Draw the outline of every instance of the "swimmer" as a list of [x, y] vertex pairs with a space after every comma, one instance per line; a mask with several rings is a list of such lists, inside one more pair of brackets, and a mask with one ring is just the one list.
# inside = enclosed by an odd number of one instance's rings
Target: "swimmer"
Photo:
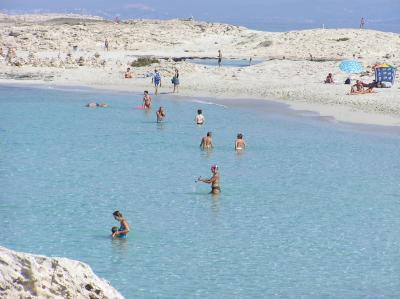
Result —
[[207, 136], [203, 137], [201, 141], [200, 148], [204, 150], [205, 149], [209, 149], [213, 148], [212, 136], [212, 132], [207, 132]]
[[202, 111], [203, 110], [199, 109], [198, 108], [197, 113], [195, 120], [197, 125], [203, 125], [205, 121], [205, 119], [202, 113]]
[[146, 91], [148, 90], [144, 91], [143, 104], [143, 108], [146, 109], [150, 109], [152, 104], [152, 100], [150, 96], [148, 91]]
[[130, 231], [128, 222], [127, 221], [123, 216], [121, 212], [117, 211], [116, 211], [114, 212], [113, 213], [114, 219], [120, 222], [120, 228], [116, 231], [112, 233], [112, 238], [127, 238], [127, 235], [129, 232]]
[[162, 122], [166, 115], [166, 113], [163, 107], [159, 107], [158, 111], [156, 112], [157, 118], [157, 122], [159, 122], [157, 123]]
[[241, 150], [245, 149], [245, 141], [243, 140], [243, 136], [240, 132], [238, 135], [237, 133], [237, 138], [235, 142], [235, 150]]
[[220, 185], [220, 176], [217, 165], [212, 165], [211, 167], [212, 177], [209, 179], [203, 179], [200, 177], [199, 176], [198, 181], [205, 182], [203, 183], [211, 184], [211, 194], [218, 194], [221, 192]]

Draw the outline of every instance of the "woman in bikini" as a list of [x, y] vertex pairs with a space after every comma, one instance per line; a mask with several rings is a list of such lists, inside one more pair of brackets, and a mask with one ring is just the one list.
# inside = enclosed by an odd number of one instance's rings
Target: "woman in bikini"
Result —
[[114, 212], [113, 213], [114, 219], [120, 222], [120, 227], [116, 232], [113, 228], [112, 238], [127, 238], [127, 235], [129, 232], [130, 231], [128, 222], [127, 221], [123, 216], [121, 212], [117, 211], [116, 211]]
[[145, 109], [149, 109], [151, 108], [152, 100], [150, 96], [148, 91], [144, 91], [143, 104], [143, 108]]
[[212, 177], [209, 179], [203, 179], [200, 177], [199, 176], [198, 181], [205, 182], [203, 183], [211, 184], [211, 194], [218, 194], [221, 192], [220, 185], [220, 176], [218, 168], [218, 166], [214, 164], [214, 165], [211, 166]]

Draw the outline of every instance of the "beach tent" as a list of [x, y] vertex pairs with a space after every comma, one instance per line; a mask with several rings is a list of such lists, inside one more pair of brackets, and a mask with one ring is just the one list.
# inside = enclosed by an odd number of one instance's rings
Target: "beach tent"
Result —
[[390, 82], [392, 86], [394, 84], [396, 72], [396, 68], [391, 66], [387, 64], [379, 64], [375, 66], [375, 78], [376, 82]]

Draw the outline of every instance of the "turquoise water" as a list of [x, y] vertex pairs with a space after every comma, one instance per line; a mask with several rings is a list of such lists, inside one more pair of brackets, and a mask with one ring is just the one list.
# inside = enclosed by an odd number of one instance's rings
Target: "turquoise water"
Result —
[[[250, 65], [249, 59], [224, 59], [226, 58], [222, 59], [222, 66], [227, 67], [246, 67]], [[218, 66], [218, 60], [216, 59], [189, 59], [186, 61], [194, 62], [192, 63], [212, 66]], [[262, 60], [256, 60], [252, 59], [251, 65], [253, 65], [258, 64], [262, 62]]]
[[[232, 106], [228, 107], [178, 99], [165, 95], [158, 96], [151, 114], [132, 108], [139, 105], [140, 95], [91, 91], [66, 91], [47, 89], [0, 87], [0, 224], [3, 230], [0, 245], [17, 250], [53, 256], [63, 256], [84, 261], [128, 298], [396, 298], [400, 291], [400, 227], [399, 158], [400, 138], [394, 134], [373, 134], [308, 118], [294, 117], [272, 112], [275, 108], [265, 104], [263, 109], [254, 110]], [[222, 177], [222, 194], [218, 197], [209, 196], [209, 185], [194, 183], [195, 177], [209, 175], [211, 163], [219, 163]], [[109, 233], [111, 226], [118, 225], [111, 213], [118, 209], [125, 215], [133, 229], [127, 240], [110, 240]], [[201, 152], [197, 146], [207, 130], [213, 130], [215, 147], [212, 152]], [[234, 136], [242, 131], [249, 147], [243, 155], [233, 152]], [[164, 124], [155, 123], [155, 107], [166, 106], [167, 118]], [[197, 127], [193, 121], [197, 108], [203, 109], [206, 119], [205, 127]], [[89, 109], [83, 107], [88, 101], [108, 102], [112, 107], [107, 109]]]

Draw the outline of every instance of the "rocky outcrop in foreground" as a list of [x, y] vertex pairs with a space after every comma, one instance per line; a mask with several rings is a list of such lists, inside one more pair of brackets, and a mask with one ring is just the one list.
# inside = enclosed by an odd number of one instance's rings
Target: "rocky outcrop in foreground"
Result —
[[123, 299], [122, 295], [110, 285], [107, 281], [96, 276], [88, 265], [81, 262], [64, 258], [49, 258], [49, 257], [16, 252], [0, 246], [0, 298], [63, 298], [118, 299]]

